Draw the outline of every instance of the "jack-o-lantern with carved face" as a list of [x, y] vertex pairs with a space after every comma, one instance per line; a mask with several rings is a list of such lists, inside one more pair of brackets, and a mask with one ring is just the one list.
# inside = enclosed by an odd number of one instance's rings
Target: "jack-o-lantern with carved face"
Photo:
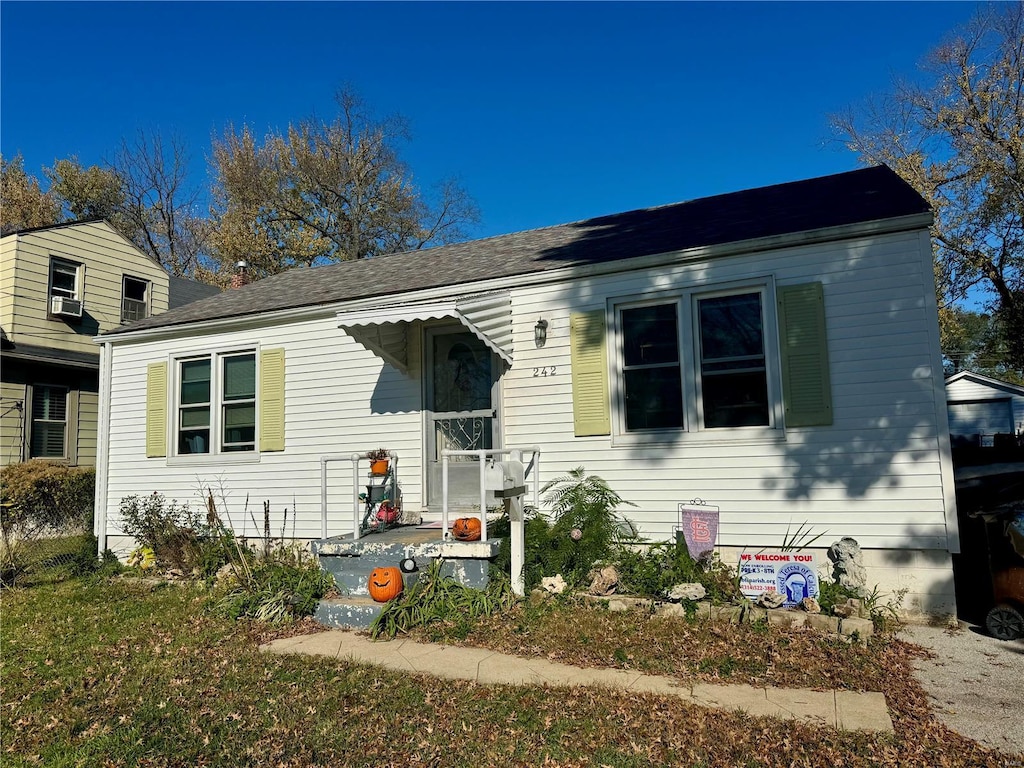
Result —
[[396, 566], [375, 567], [369, 575], [368, 584], [369, 595], [375, 602], [386, 602], [398, 596], [402, 593], [404, 585], [401, 569]]

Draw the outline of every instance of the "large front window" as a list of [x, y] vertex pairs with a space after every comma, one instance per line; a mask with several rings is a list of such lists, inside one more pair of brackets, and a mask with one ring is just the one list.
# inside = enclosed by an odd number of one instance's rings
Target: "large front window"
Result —
[[220, 452], [254, 451], [256, 427], [256, 369], [255, 354], [250, 352], [220, 354], [182, 360], [178, 364], [178, 394], [177, 453], [181, 455]]
[[690, 291], [655, 301], [621, 303], [617, 307], [620, 370], [620, 403], [619, 430], [623, 433], [698, 431], [772, 426], [774, 422], [765, 338], [766, 319], [764, 287], [751, 289], [711, 292]]

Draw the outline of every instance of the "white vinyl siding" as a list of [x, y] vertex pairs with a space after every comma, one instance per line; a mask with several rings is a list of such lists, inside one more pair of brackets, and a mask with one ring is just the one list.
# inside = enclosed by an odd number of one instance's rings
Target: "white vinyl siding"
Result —
[[[502, 372], [500, 410], [505, 447], [542, 446], [541, 481], [545, 483], [580, 465], [601, 477], [635, 506], [622, 509], [650, 540], [668, 539], [677, 520], [677, 505], [698, 497], [721, 508], [720, 541], [725, 546], [771, 547], [780, 545], [786, 530], [804, 523], [829, 542], [850, 535], [866, 548], [945, 549], [947, 501], [943, 487], [945, 427], [939, 435], [935, 381], [941, 374], [934, 307], [927, 301], [934, 288], [926, 235], [916, 231], [703, 260], [511, 289], [513, 363]], [[107, 504], [114, 534], [120, 498], [156, 490], [180, 501], [198, 500], [197, 487], [223, 484], [236, 528], [254, 534], [243, 505], [269, 500], [273, 511], [288, 507], [297, 538], [320, 537], [320, 457], [348, 455], [383, 446], [399, 453], [399, 478], [406, 512], [424, 510], [421, 455], [424, 432], [420, 339], [411, 333], [406, 375], [387, 365], [339, 329], [333, 315], [210, 334], [185, 326], [177, 338], [114, 343]], [[730, 428], [677, 433], [683, 439], [636, 443], [599, 430], [578, 438], [574, 408], [571, 318], [598, 312], [611, 320], [616, 297], [701, 296], [721, 285], [739, 293], [764, 285], [763, 312], [775, 315], [772, 291], [815, 282], [822, 283], [832, 410], [831, 425], [798, 427], [784, 423], [780, 392], [771, 392], [773, 430], [747, 439], [716, 439], [713, 433], [741, 431]], [[145, 450], [145, 386], [147, 365], [227, 349], [253, 348], [258, 345], [285, 349], [285, 450], [250, 454], [248, 463], [225, 461], [177, 465], [165, 458], [139, 462]], [[353, 480], [350, 463], [328, 464], [329, 535], [351, 532]], [[781, 379], [779, 341], [774, 318], [765, 322], [764, 349], [769, 387]], [[533, 331], [539, 317], [548, 322], [546, 346], [536, 348]], [[614, 377], [607, 382], [609, 403], [621, 402], [621, 385]], [[681, 356], [692, 371], [697, 359], [684, 343]], [[466, 286], [453, 286], [449, 296], [466, 295]]]

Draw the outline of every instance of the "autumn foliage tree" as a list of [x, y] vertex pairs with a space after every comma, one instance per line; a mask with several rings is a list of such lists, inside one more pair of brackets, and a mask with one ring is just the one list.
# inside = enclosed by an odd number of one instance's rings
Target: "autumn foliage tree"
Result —
[[412, 176], [398, 154], [398, 145], [409, 136], [400, 118], [375, 119], [353, 93], [344, 89], [337, 94], [338, 113], [329, 123], [312, 116], [289, 125], [285, 132], [271, 132], [259, 141], [247, 126], [237, 130], [230, 126], [213, 147], [214, 186], [212, 244], [225, 267], [244, 259], [256, 275], [274, 274], [290, 268], [378, 256], [456, 240], [465, 236], [464, 227], [478, 217], [474, 203], [455, 182], [444, 182], [431, 200], [413, 183]]
[[56, 224], [61, 220], [61, 206], [54, 196], [43, 191], [37, 178], [26, 173], [22, 156], [18, 155], [9, 160], [0, 156], [0, 236], [25, 229]]
[[[1024, 121], [1024, 4], [1016, 2], [984, 7], [968, 26], [935, 49], [925, 63], [925, 85], [897, 82], [892, 92], [832, 118], [835, 133], [867, 164], [886, 163], [928, 200], [935, 213], [934, 236], [937, 286], [946, 330], [955, 331], [958, 320], [952, 309], [975, 289], [988, 294], [1004, 366], [1020, 371], [1024, 366]], [[945, 344], [954, 343], [955, 334], [946, 334]]]

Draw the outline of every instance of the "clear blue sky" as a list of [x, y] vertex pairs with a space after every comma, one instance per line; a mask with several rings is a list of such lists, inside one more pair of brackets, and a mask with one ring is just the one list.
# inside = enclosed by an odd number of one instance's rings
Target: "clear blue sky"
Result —
[[914, 77], [925, 54], [976, 11], [976, 3], [321, 3], [32, 3], [4, 1], [0, 9], [0, 147], [5, 159], [22, 152], [28, 172], [41, 177], [41, 167], [75, 154], [86, 165], [99, 162], [139, 128], [179, 134], [190, 144], [196, 180], [205, 183], [210, 139], [229, 123], [250, 125], [258, 134], [311, 114], [333, 116], [333, 94], [340, 84], [350, 83], [379, 114], [402, 113], [410, 121], [414, 138], [401, 152], [422, 187], [455, 175], [480, 205], [483, 219], [472, 235], [486, 236], [856, 168], [856, 157], [828, 140], [827, 115], [888, 88], [894, 74]]

